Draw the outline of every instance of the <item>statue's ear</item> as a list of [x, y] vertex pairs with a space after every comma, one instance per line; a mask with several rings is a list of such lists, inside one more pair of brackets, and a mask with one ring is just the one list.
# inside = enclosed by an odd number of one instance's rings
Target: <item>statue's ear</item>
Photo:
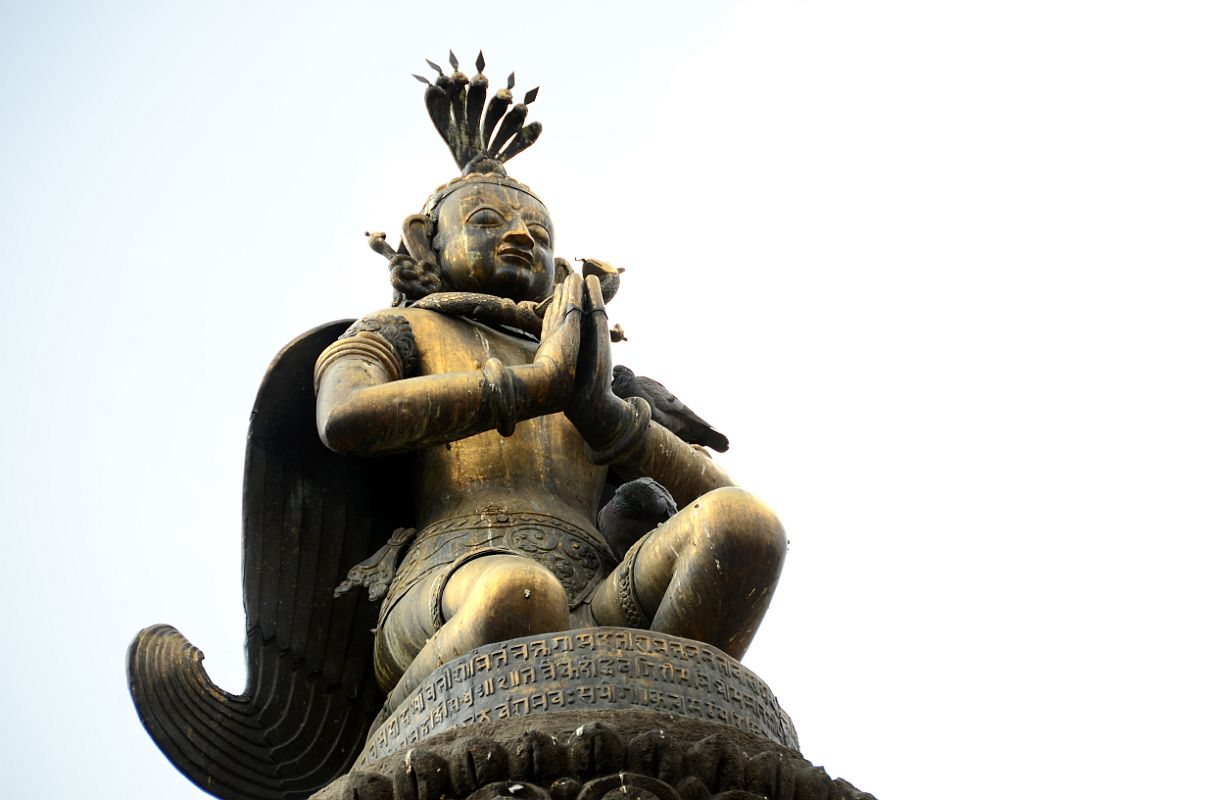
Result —
[[404, 220], [402, 227], [402, 239], [408, 253], [416, 262], [429, 264], [433, 266], [437, 264], [436, 254], [432, 246], [429, 220], [425, 215], [416, 214], [408, 217]]
[[559, 257], [554, 257], [555, 275], [555, 284], [560, 284], [573, 272], [572, 268], [568, 261]]

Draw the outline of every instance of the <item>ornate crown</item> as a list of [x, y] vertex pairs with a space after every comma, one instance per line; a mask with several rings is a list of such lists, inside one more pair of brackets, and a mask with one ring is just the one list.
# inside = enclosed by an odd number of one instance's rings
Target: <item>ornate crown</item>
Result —
[[532, 145], [540, 135], [543, 126], [538, 122], [525, 123], [529, 104], [536, 99], [540, 87], [531, 89], [523, 96], [523, 102], [512, 105], [515, 73], [509, 74], [506, 87], [499, 89], [487, 104], [488, 79], [483, 73], [486, 61], [480, 51], [476, 60], [477, 74], [471, 79], [461, 72], [455, 55], [450, 49], [449, 60], [454, 72], [447, 76], [437, 63], [426, 61], [438, 73], [434, 84], [422, 75], [413, 76], [427, 86], [424, 100], [433, 124], [445, 142], [462, 172], [460, 177], [438, 188], [425, 203], [424, 213], [432, 217], [436, 207], [448, 194], [468, 182], [492, 182], [518, 189], [536, 197], [528, 187], [508, 177], [503, 164]]

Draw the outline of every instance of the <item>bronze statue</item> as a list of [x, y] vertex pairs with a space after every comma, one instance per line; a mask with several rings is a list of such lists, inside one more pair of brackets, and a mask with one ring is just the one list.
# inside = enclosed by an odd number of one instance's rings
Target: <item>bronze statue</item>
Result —
[[[536, 89], [513, 105], [514, 77], [488, 101], [481, 54], [476, 76], [441, 72], [425, 92], [426, 107], [463, 173], [434, 192], [421, 213], [407, 218], [397, 250], [375, 233], [369, 245], [389, 259], [395, 303], [355, 322], [326, 325], [295, 340], [270, 367], [253, 413], [245, 485], [245, 600], [248, 617], [249, 689], [238, 697], [215, 688], [200, 668], [200, 653], [167, 625], [148, 628], [131, 644], [130, 686], [145, 725], [175, 764], [207, 790], [224, 797], [303, 796], [346, 768], [372, 730], [435, 669], [481, 645], [529, 635], [600, 626], [639, 628], [705, 642], [738, 659], [745, 652], [770, 601], [786, 549], [783, 528], [767, 506], [734, 484], [709, 456], [656, 421], [641, 391], [623, 400], [615, 392], [606, 303], [618, 288], [619, 270], [589, 259], [580, 274], [554, 255], [554, 227], [547, 208], [531, 189], [507, 175], [504, 163], [537, 140], [541, 126], [524, 122]], [[601, 508], [618, 486], [641, 478], [673, 497], [626, 537], [600, 533]], [[729, 443], [654, 381], [680, 422], [688, 414], [709, 433], [703, 442], [723, 450]]]

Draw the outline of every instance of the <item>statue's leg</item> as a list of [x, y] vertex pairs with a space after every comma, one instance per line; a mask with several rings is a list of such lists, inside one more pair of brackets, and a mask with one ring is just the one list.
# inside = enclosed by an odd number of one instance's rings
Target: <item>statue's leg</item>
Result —
[[[392, 672], [382, 664], [398, 664], [404, 671], [388, 695], [386, 711], [392, 710], [418, 686], [435, 668], [479, 646], [516, 637], [569, 629], [568, 605], [564, 587], [550, 571], [533, 560], [519, 556], [495, 554], [478, 557], [460, 564], [447, 575], [434, 575], [420, 583], [387, 614], [378, 631], [377, 654], [379, 680]], [[427, 641], [416, 650], [416, 630], [422, 630]]]
[[738, 659], [748, 647], [767, 608], [779, 576], [786, 551], [786, 539], [782, 525], [765, 504], [745, 491], [730, 487], [706, 493], [634, 545], [623, 561], [601, 584], [590, 604], [593, 617], [599, 624], [642, 627], [645, 622], [651, 630], [691, 638], [714, 645]]

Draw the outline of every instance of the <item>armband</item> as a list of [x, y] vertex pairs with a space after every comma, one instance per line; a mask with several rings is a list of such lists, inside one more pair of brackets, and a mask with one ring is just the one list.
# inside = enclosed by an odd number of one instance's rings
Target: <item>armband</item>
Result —
[[402, 315], [384, 313], [364, 318], [355, 323], [333, 343], [321, 353], [315, 365], [314, 379], [316, 387], [323, 374], [337, 358], [354, 355], [371, 361], [381, 366], [390, 381], [397, 380], [415, 372], [417, 365], [415, 341], [409, 323]]
[[362, 333], [351, 339], [340, 338], [326, 348], [320, 355], [315, 365], [314, 380], [316, 388], [326, 371], [336, 360], [348, 356], [358, 356], [381, 366], [390, 381], [399, 380], [402, 372], [401, 362], [388, 342], [379, 335], [371, 333]]

